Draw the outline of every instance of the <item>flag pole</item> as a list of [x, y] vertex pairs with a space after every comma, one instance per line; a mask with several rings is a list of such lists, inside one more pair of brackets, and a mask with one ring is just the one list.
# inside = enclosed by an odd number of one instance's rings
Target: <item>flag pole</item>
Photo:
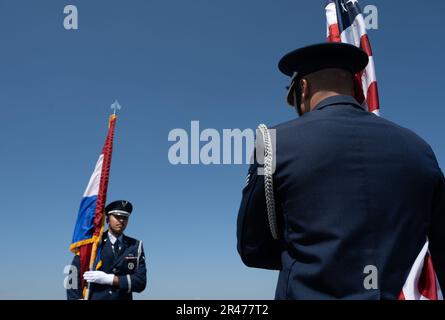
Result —
[[[96, 259], [97, 259], [97, 253], [102, 243], [102, 236], [104, 231], [105, 217], [105, 213], [103, 209], [101, 223], [101, 227], [96, 239], [93, 243], [90, 257], [89, 266], [89, 271], [94, 271]], [[108, 127], [110, 128], [112, 124], [115, 120], [117, 116], [117, 110], [121, 110], [122, 108], [117, 99], [111, 106], [112, 111], [113, 109], [113, 113], [110, 117]], [[88, 283], [86, 289], [85, 296], [85, 300], [89, 300], [91, 292], [91, 283]], [[109, 167], [111, 163], [111, 148], [110, 150], [108, 166]], [[106, 191], [105, 190], [104, 203], [105, 204]], [[106, 145], [109, 141], [107, 135], [107, 140]], [[106, 183], [108, 185], [108, 177]], [[111, 138], [111, 145], [112, 143], [112, 136]], [[114, 131], [114, 127], [113, 129], [112, 131]], [[112, 149], [112, 144], [111, 147]]]

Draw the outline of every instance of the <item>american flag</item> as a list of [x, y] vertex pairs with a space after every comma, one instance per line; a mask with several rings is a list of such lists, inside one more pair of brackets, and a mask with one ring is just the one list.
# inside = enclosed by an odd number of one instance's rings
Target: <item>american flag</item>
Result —
[[[369, 55], [369, 63], [365, 70], [355, 76], [356, 86], [355, 96], [358, 101], [367, 107], [368, 111], [372, 112], [379, 116], [380, 107], [373, 55], [364, 18], [357, 0], [329, 0], [326, 5], [327, 31], [327, 40], [330, 42], [342, 42], [352, 44], [364, 50]], [[399, 300], [443, 300], [443, 298], [434, 269], [428, 247], [428, 240], [426, 242], [416, 259], [409, 273], [401, 292], [400, 291]]]
[[427, 241], [415, 261], [411, 269], [401, 292], [399, 296], [399, 300], [443, 300], [443, 298], [433, 265], [431, 256], [428, 250], [428, 241]]
[[342, 42], [351, 44], [361, 48], [369, 55], [369, 63], [365, 70], [355, 75], [356, 90], [355, 95], [356, 99], [366, 107], [369, 111], [379, 115], [380, 105], [372, 50], [366, 29], [366, 24], [357, 0], [329, 0], [326, 6], [327, 28], [327, 38], [329, 42]]

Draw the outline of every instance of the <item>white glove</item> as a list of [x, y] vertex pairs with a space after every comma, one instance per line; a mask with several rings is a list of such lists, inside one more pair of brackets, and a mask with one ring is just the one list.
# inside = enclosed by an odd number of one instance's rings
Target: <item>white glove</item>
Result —
[[113, 283], [114, 278], [114, 274], [108, 274], [102, 271], [86, 271], [83, 276], [85, 280], [89, 283], [95, 283], [105, 285], [112, 285]]

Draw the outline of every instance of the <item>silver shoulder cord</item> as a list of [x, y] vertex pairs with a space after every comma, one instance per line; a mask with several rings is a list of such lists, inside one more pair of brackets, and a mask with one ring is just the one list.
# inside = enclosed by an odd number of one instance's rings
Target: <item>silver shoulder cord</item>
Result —
[[273, 238], [278, 240], [278, 232], [276, 215], [274, 195], [273, 180], [273, 176], [272, 172], [273, 168], [273, 148], [271, 140], [270, 133], [266, 125], [260, 124], [258, 128], [262, 134], [264, 145], [264, 178], [265, 194], [268, 218], [270, 230]]
[[137, 264], [136, 270], [137, 268], [137, 271], [139, 267], [139, 263], [142, 251], [142, 241], [139, 240], [138, 249]]

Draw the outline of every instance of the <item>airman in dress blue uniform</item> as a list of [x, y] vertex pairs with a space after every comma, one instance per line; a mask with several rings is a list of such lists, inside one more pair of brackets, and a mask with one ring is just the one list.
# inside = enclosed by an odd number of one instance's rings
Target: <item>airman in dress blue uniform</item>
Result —
[[[432, 150], [427, 143], [412, 132], [365, 110], [353, 97], [353, 75], [366, 67], [369, 58], [362, 50], [350, 45], [339, 43], [325, 43], [296, 50], [283, 57], [278, 68], [292, 79], [287, 101], [299, 112], [300, 117], [275, 127], [276, 141], [275, 171], [273, 177], [275, 205], [278, 228], [278, 240], [272, 236], [267, 213], [264, 178], [258, 174], [259, 163], [255, 162], [249, 169], [249, 181], [243, 191], [238, 217], [238, 251], [244, 263], [251, 267], [280, 270], [275, 299], [397, 299], [413, 263], [428, 238], [429, 248], [440, 286], [445, 288], [445, 179]], [[367, 287], [366, 279], [368, 270], [376, 270], [375, 283]]]
[[[132, 300], [132, 292], [142, 292], [146, 286], [146, 267], [144, 250], [141, 241], [134, 239], [123, 234], [128, 222], [128, 219], [133, 209], [132, 204], [128, 201], [120, 200], [113, 202], [106, 206], [105, 210], [109, 230], [103, 234], [100, 257], [101, 261], [100, 266], [97, 271], [89, 271], [84, 273], [84, 279], [88, 282], [90, 289], [89, 299], [94, 300]], [[80, 288], [78, 289], [67, 289], [67, 295], [69, 300], [76, 299], [82, 299], [82, 293]], [[76, 255], [72, 264], [80, 271], [80, 257]], [[80, 274], [78, 280], [80, 284]]]

